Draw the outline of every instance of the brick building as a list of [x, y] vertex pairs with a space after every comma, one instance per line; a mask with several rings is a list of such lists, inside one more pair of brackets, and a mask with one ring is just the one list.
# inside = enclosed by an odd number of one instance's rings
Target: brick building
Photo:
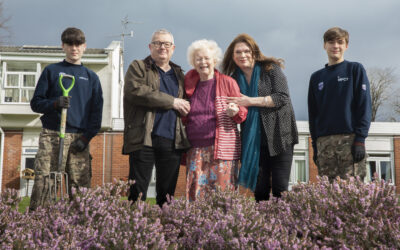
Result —
[[[6, 188], [12, 188], [19, 189], [22, 196], [29, 195], [34, 181], [26, 182], [21, 176], [22, 171], [27, 168], [33, 168], [33, 161], [38, 148], [38, 139], [41, 128], [40, 115], [31, 111], [29, 104], [38, 78], [43, 68], [48, 64], [60, 61], [65, 57], [60, 47], [36, 46], [8, 47], [0, 46], [0, 191]], [[91, 153], [93, 157], [92, 166], [92, 186], [102, 185], [115, 179], [127, 179], [129, 171], [128, 156], [121, 154], [123, 138], [122, 98], [123, 80], [121, 48], [119, 42], [112, 42], [106, 49], [87, 49], [82, 60], [85, 65], [93, 70], [99, 75], [104, 93], [104, 101], [103, 118], [101, 132], [93, 138], [90, 144]], [[366, 147], [369, 155], [366, 181], [370, 180], [375, 172], [382, 178], [397, 186], [397, 192], [400, 192], [400, 123], [391, 123], [377, 122], [372, 124], [369, 135], [366, 141]], [[291, 186], [298, 182], [316, 181], [317, 170], [312, 160], [312, 151], [307, 121], [298, 121], [297, 125], [299, 132], [299, 143], [295, 147], [290, 182]], [[185, 196], [185, 166], [181, 166], [176, 192], [176, 196]], [[148, 197], [155, 197], [155, 184], [153, 180], [149, 186]]]

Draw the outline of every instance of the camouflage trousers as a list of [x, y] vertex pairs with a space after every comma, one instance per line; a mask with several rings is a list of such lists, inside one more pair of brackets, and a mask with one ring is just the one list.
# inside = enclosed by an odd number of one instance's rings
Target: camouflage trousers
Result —
[[[50, 191], [56, 180], [50, 180], [50, 172], [57, 171], [58, 167], [59, 143], [59, 136], [57, 131], [46, 129], [42, 129], [39, 139], [39, 148], [34, 162], [35, 174], [34, 186], [33, 186], [30, 204], [30, 209], [33, 210], [39, 206], [43, 206], [47, 204], [50, 198]], [[91, 179], [91, 163], [89, 151], [89, 146], [82, 152], [76, 152], [70, 149], [70, 143], [81, 136], [81, 134], [75, 133], [65, 133], [63, 152], [64, 154], [61, 171], [65, 171], [68, 175], [69, 194], [71, 194], [71, 187], [90, 187]]]
[[363, 180], [366, 175], [366, 156], [362, 161], [358, 163], [354, 163], [353, 158], [351, 151], [352, 143], [353, 145], [355, 134], [342, 134], [340, 135], [335, 135], [319, 137], [317, 140], [317, 147], [318, 151], [317, 158], [317, 162], [318, 172], [320, 176], [326, 175], [331, 182], [338, 176], [342, 179], [346, 179], [347, 175], [355, 176], [359, 176]]

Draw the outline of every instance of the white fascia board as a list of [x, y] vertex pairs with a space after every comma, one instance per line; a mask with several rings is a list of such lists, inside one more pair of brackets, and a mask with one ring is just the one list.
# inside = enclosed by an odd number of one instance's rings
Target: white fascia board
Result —
[[[377, 135], [378, 136], [387, 136], [400, 135], [400, 122], [372, 122], [369, 131], [369, 136]], [[309, 134], [309, 128], [308, 121], [297, 121], [296, 123], [298, 130], [299, 134]]]
[[[37, 62], [44, 63], [42, 62], [52, 63], [61, 61], [65, 58], [65, 54], [61, 53], [35, 53], [29, 54], [25, 53], [21, 53], [11, 52], [13, 53], [1, 54], [2, 61], [22, 61]], [[91, 64], [107, 64], [109, 63], [108, 54], [92, 54], [88, 55], [84, 55], [82, 58], [82, 63]]]

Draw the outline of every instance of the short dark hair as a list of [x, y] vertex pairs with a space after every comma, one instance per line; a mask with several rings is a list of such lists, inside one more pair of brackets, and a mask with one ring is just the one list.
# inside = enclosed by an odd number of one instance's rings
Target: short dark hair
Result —
[[334, 27], [329, 29], [324, 33], [323, 40], [324, 38], [324, 43], [338, 39], [340, 39], [344, 38], [347, 44], [349, 43], [349, 34], [346, 30], [342, 29], [339, 27]]
[[86, 42], [84, 33], [83, 32], [83, 31], [77, 28], [73, 27], [69, 27], [62, 32], [61, 39], [62, 43], [72, 45], [80, 45], [85, 43]]

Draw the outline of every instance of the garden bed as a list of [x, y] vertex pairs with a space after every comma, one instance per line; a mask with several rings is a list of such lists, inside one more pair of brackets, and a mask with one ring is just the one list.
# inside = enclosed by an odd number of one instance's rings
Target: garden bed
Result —
[[34, 249], [65, 248], [82, 249], [242, 249], [321, 248], [351, 248], [368, 249], [372, 248], [393, 249], [400, 249], [400, 209], [394, 187], [382, 181], [377, 181], [367, 184], [353, 178], [347, 181], [339, 180], [331, 184], [325, 178], [314, 184], [299, 184], [293, 187], [292, 191], [285, 193], [281, 199], [257, 203], [235, 192], [214, 192], [202, 200], [190, 203], [183, 200], [173, 200], [161, 209], [157, 206], [142, 202], [131, 203], [122, 199], [120, 194], [127, 190], [129, 183], [119, 182], [94, 189], [83, 189], [78, 193], [74, 192], [72, 201], [61, 201], [44, 208], [39, 208], [33, 212], [20, 213], [16, 207], [20, 200], [15, 190], [5, 190], [0, 197], [0, 240], [2, 248], [19, 249], [25, 248]]

